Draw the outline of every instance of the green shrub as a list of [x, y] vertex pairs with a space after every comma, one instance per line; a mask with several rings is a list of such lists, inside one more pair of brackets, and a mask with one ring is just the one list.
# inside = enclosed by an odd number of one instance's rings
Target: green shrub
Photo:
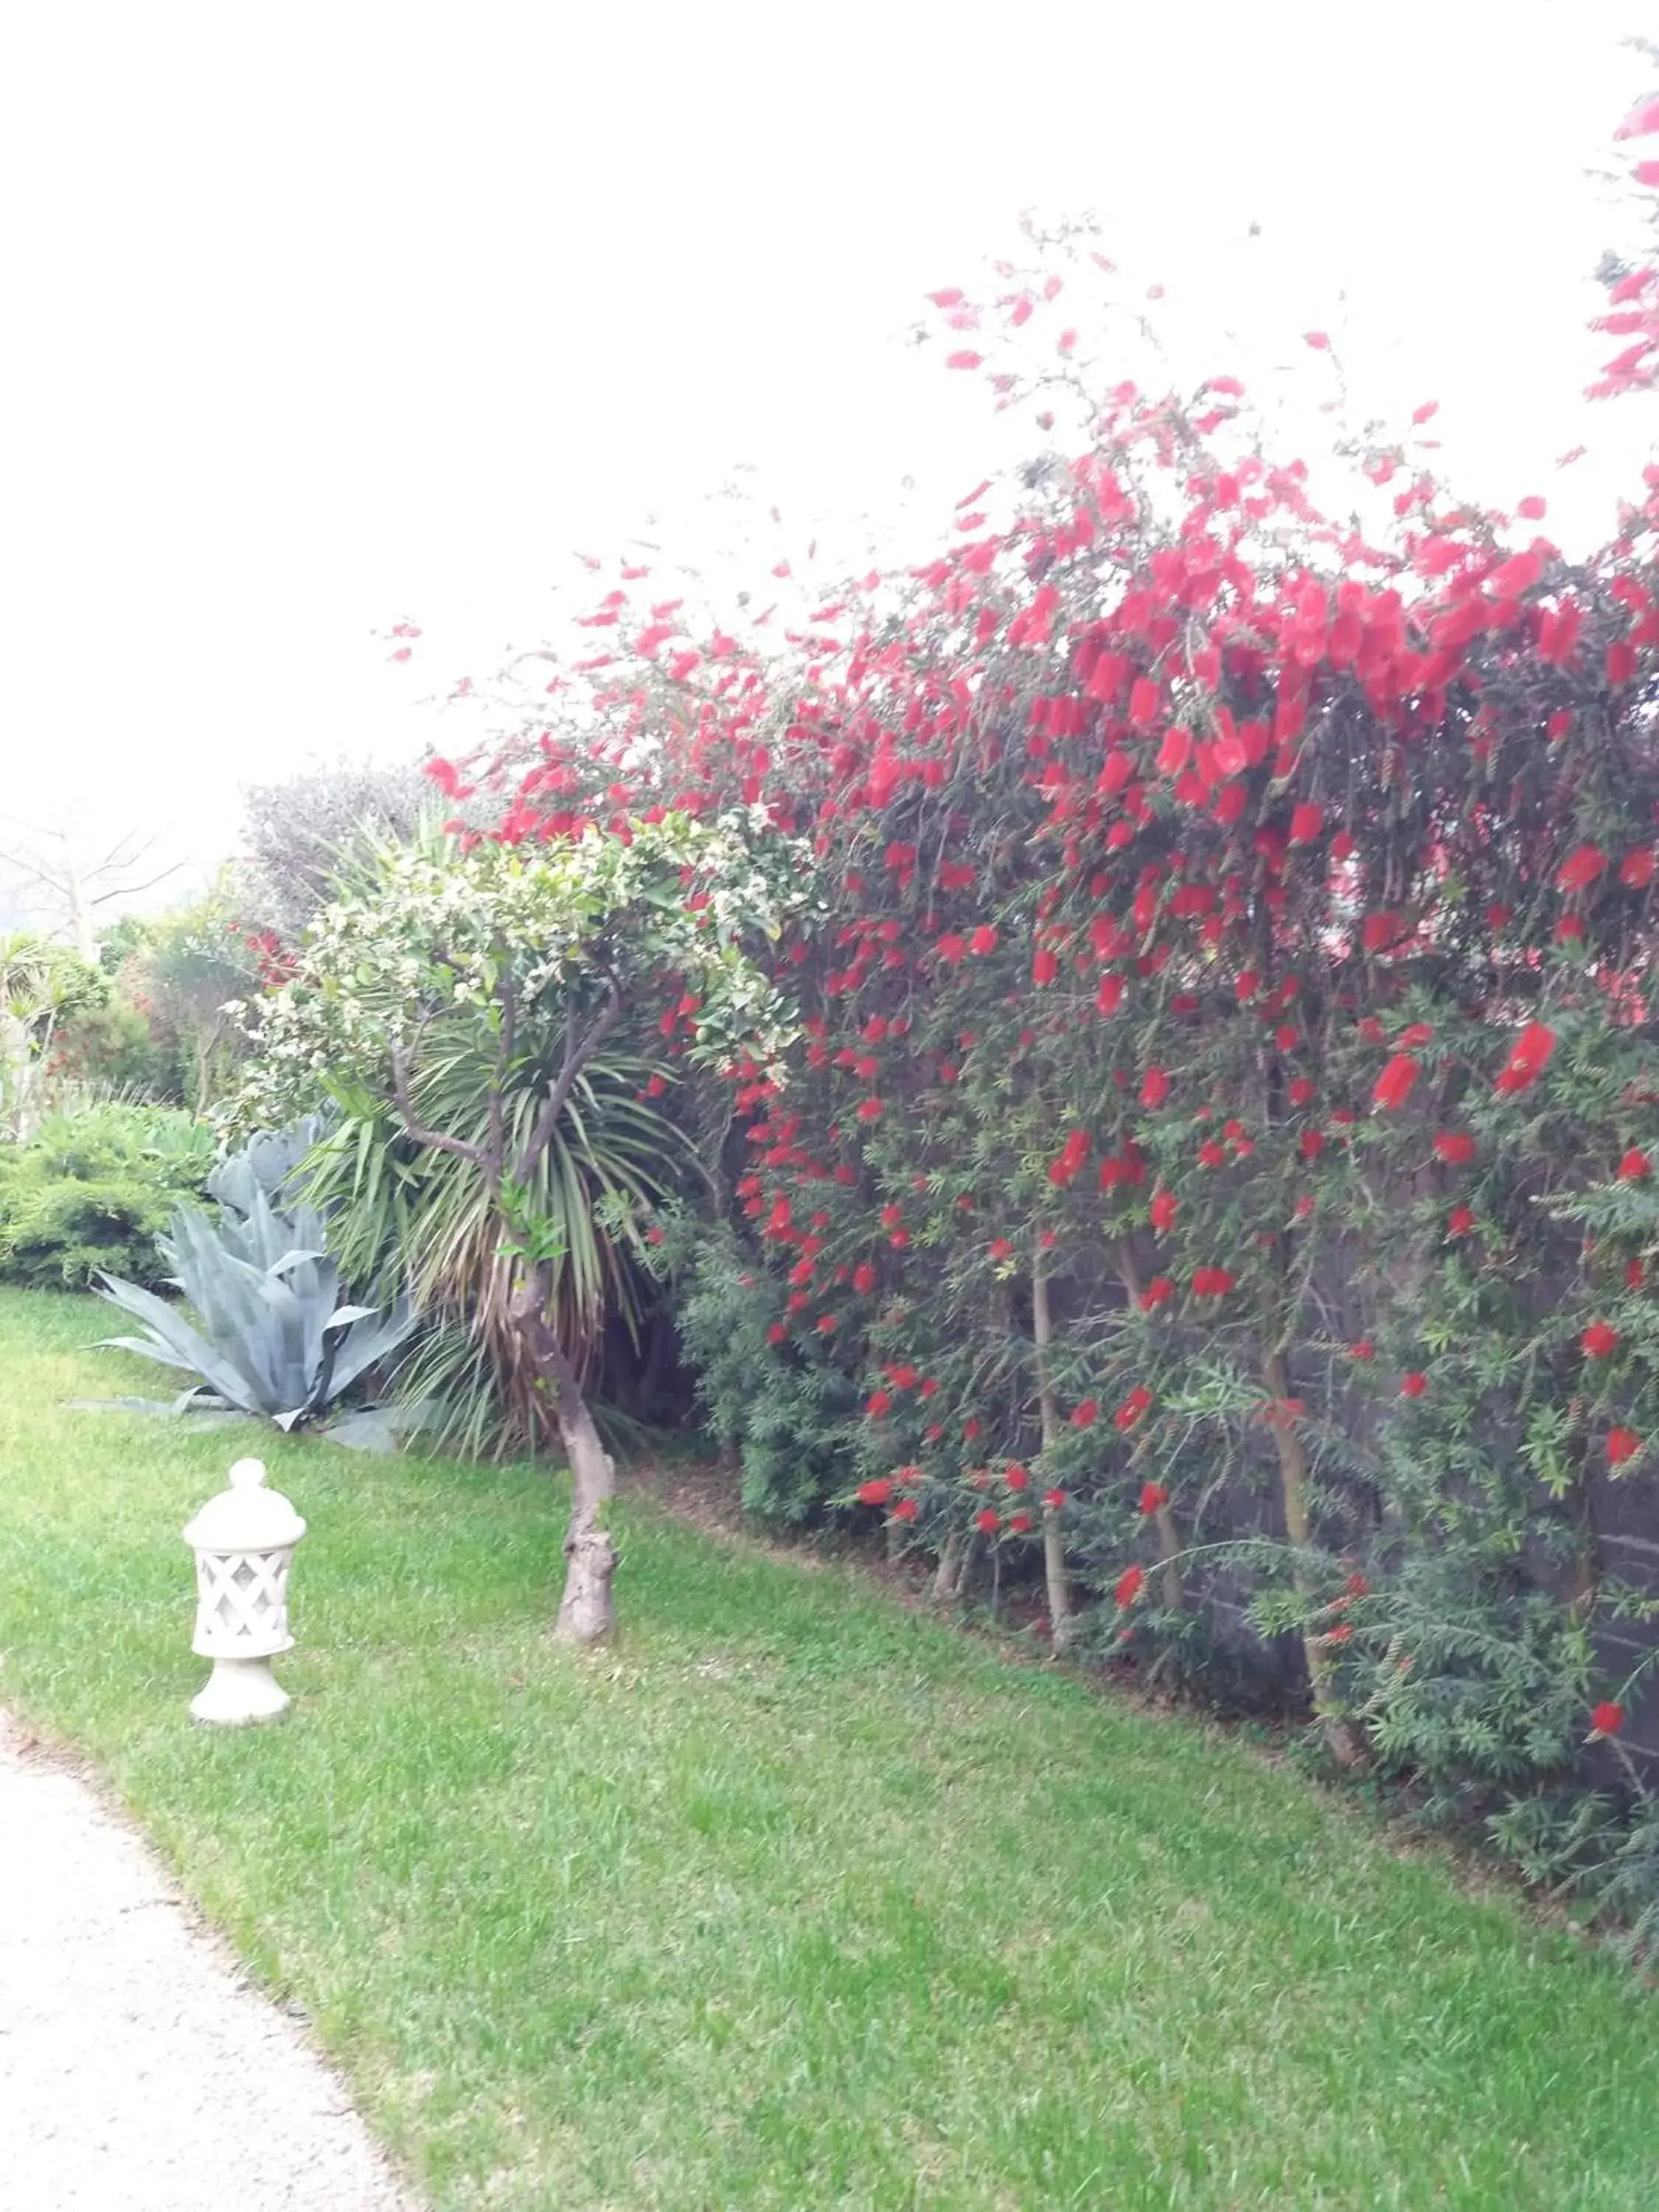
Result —
[[[798, 1343], [787, 1358], [780, 1360], [775, 1349], [786, 1300], [769, 1273], [748, 1268], [735, 1241], [714, 1235], [697, 1246], [681, 1287], [678, 1318], [682, 1344], [696, 1372], [698, 1395], [708, 1427], [722, 1449], [736, 1453], [742, 1469], [742, 1498], [745, 1510], [771, 1521], [796, 1525], [822, 1516], [826, 1498], [847, 1486], [847, 1468], [861, 1410], [860, 1396], [841, 1368], [811, 1339]], [[675, 1243], [690, 1249], [690, 1224]]]
[[81, 1287], [96, 1269], [118, 1272], [152, 1285], [167, 1273], [155, 1240], [165, 1232], [175, 1206], [200, 1199], [215, 1160], [211, 1133], [192, 1115], [174, 1109], [112, 1101], [79, 1112], [51, 1114], [27, 1141], [0, 1146], [0, 1278], [33, 1287]]

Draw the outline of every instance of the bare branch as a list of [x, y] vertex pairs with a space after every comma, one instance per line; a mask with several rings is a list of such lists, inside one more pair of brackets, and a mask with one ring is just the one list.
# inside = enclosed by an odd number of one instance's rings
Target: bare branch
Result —
[[488, 1170], [486, 1149], [441, 1132], [428, 1130], [416, 1121], [411, 1100], [408, 1060], [402, 1047], [394, 1045], [392, 1051], [392, 1092], [406, 1136], [423, 1147], [452, 1153]]
[[578, 1078], [623, 1014], [623, 999], [616, 975], [605, 969], [608, 996], [602, 1011], [584, 1036], [577, 1034], [574, 1003], [567, 1017], [565, 1054], [560, 1071], [523, 1149], [516, 1172], [516, 1181], [526, 1184], [550, 1143], [561, 1115]]
[[499, 988], [502, 1012], [495, 1073], [489, 1096], [489, 1170], [492, 1182], [499, 1182], [505, 1163], [505, 1093], [510, 1077], [516, 1038], [516, 993], [509, 963], [503, 963]]
[[173, 864], [142, 883], [134, 884], [125, 884], [92, 896], [88, 902], [94, 907], [117, 897], [138, 895], [179, 872], [183, 866], [183, 862]]

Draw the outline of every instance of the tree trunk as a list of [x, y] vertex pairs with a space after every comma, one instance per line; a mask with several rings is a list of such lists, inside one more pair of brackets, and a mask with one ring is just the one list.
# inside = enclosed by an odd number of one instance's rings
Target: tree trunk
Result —
[[563, 1546], [567, 1564], [566, 1583], [554, 1633], [562, 1640], [585, 1644], [608, 1637], [616, 1628], [611, 1586], [617, 1564], [614, 1544], [605, 1518], [615, 1487], [613, 1463], [605, 1449], [573, 1367], [546, 1318], [551, 1273], [544, 1262], [531, 1270], [514, 1298], [511, 1310], [514, 1327], [534, 1377], [534, 1389], [549, 1399], [572, 1477], [572, 1511]]
[[[1264, 1377], [1273, 1402], [1273, 1428], [1278, 1452], [1282, 1502], [1289, 1541], [1304, 1550], [1310, 1539], [1310, 1518], [1307, 1492], [1309, 1471], [1304, 1446], [1288, 1414], [1281, 1411], [1291, 1395], [1288, 1368], [1282, 1351], [1275, 1350], [1264, 1361]], [[1330, 1668], [1319, 1638], [1304, 1632], [1302, 1640], [1316, 1713], [1332, 1756], [1341, 1767], [1352, 1769], [1365, 1765], [1366, 1754], [1361, 1734], [1336, 1709]], [[1294, 1586], [1304, 1596], [1313, 1595], [1304, 1570], [1299, 1565], [1293, 1573]]]
[[958, 1595], [964, 1559], [965, 1542], [961, 1532], [952, 1531], [946, 1537], [939, 1559], [931, 1592], [933, 1602], [942, 1605], [954, 1601]]
[[[1047, 1281], [1040, 1257], [1034, 1255], [1031, 1279], [1033, 1331], [1042, 1449], [1047, 1453], [1058, 1439], [1060, 1425], [1058, 1407], [1049, 1376], [1048, 1352], [1052, 1332]], [[1044, 1566], [1053, 1654], [1060, 1656], [1071, 1640], [1074, 1626], [1063, 1537], [1058, 1514], [1044, 1507], [1042, 1529]]]

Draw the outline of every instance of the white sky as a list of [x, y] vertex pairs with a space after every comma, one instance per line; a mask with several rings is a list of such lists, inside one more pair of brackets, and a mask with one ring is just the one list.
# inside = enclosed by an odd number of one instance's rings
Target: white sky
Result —
[[[1589, 411], [1577, 396], [1610, 344], [1583, 333], [1598, 252], [1637, 234], [1588, 168], [1618, 169], [1610, 132], [1654, 74], [1620, 39], [1653, 24], [1644, 0], [1390, 0], [1390, 3], [982, 6], [980, 0], [639, 5], [289, 0], [282, 8], [59, 0], [14, 10], [0, 47], [0, 283], [8, 337], [0, 361], [0, 803], [37, 819], [150, 830], [202, 865], [230, 847], [240, 782], [272, 780], [313, 758], [455, 742], [420, 697], [535, 639], [589, 582], [570, 551], [612, 552], [655, 510], [694, 559], [718, 532], [707, 497], [743, 461], [785, 521], [768, 558], [898, 508], [906, 474], [926, 518], [972, 486], [1000, 449], [981, 386], [904, 343], [929, 288], [976, 282], [986, 258], [1014, 249], [1017, 211], [1096, 211], [1114, 257], [1169, 286], [1168, 312], [1194, 373], [1284, 363], [1304, 423], [1328, 372], [1297, 334], [1328, 327], [1374, 403], [1400, 417], [1431, 397], [1453, 475], [1495, 501], [1542, 491], [1563, 539], [1599, 537], [1655, 429], [1647, 402]], [[407, 668], [372, 633], [404, 615], [426, 631]], [[1592, 459], [1558, 473], [1553, 456], [1589, 439]]]

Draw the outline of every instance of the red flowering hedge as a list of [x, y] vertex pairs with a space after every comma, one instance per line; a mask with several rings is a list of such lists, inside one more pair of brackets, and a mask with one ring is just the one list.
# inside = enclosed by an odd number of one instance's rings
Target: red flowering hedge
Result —
[[[1628, 1717], [1641, 1686], [1602, 1631], [1642, 1607], [1613, 1554], [1650, 1505], [1659, 1450], [1659, 1069], [1651, 1006], [1659, 782], [1659, 469], [1595, 559], [1572, 562], [1550, 540], [1541, 498], [1503, 515], [1457, 503], [1407, 442], [1353, 453], [1356, 522], [1318, 512], [1303, 465], [1266, 458], [1235, 379], [1170, 395], [1081, 377], [1060, 270], [1009, 276], [994, 301], [938, 293], [955, 368], [985, 371], [1003, 404], [1047, 381], [1086, 428], [1030, 468], [998, 522], [980, 486], [932, 563], [837, 590], [773, 653], [686, 620], [628, 572], [588, 617], [599, 649], [555, 683], [518, 741], [503, 838], [616, 833], [653, 808], [756, 806], [815, 856], [814, 906], [776, 956], [799, 996], [800, 1046], [787, 1070], [734, 1069], [733, 1222], [705, 1230], [687, 1330], [765, 1505], [862, 1504], [960, 1577], [967, 1553], [1043, 1571], [1052, 1631], [1203, 1660], [1237, 1601], [1266, 1635], [1295, 1636], [1329, 1746], [1346, 1761], [1374, 1756], [1508, 1814], [1562, 1777], [1587, 1733], [1613, 1747], [1621, 1787], [1640, 1786]], [[1659, 360], [1659, 279], [1650, 267], [1614, 280], [1605, 328], [1625, 342], [1600, 388], [1651, 385]], [[1036, 374], [999, 366], [1003, 335], [1048, 318]], [[696, 1014], [667, 980], [664, 1069]], [[811, 1494], [778, 1486], [793, 1442]]]

